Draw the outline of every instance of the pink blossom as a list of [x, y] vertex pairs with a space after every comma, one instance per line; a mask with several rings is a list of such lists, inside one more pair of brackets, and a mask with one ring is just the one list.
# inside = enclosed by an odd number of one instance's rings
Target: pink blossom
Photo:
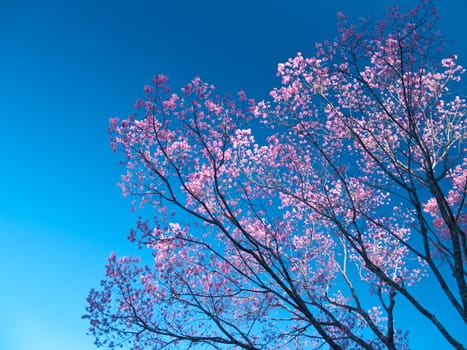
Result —
[[145, 85], [144, 88], [144, 92], [148, 94], [152, 93], [154, 92], [154, 88], [153, 87], [149, 85]]
[[238, 97], [240, 101], [245, 102], [243, 101], [247, 101], [247, 96], [244, 90], [240, 90], [237, 94]]
[[157, 87], [161, 87], [165, 85], [168, 80], [168, 78], [167, 76], [162, 74], [159, 74], [154, 76], [153, 81], [156, 86]]

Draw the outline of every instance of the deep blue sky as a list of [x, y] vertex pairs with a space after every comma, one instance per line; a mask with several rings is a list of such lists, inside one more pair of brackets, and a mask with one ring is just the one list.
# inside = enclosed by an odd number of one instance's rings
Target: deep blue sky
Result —
[[[96, 286], [103, 275], [107, 256], [114, 250], [123, 255], [133, 250], [125, 238], [136, 218], [115, 185], [119, 177], [118, 156], [111, 153], [106, 132], [109, 116], [125, 117], [131, 113], [134, 101], [143, 94], [142, 87], [157, 73], [169, 74], [174, 88], [198, 75], [217, 86], [223, 92], [245, 89], [251, 97], [264, 98], [277, 81], [275, 74], [276, 65], [299, 51], [312, 54], [314, 42], [333, 38], [335, 32], [336, 12], [340, 10], [354, 17], [383, 13], [386, 4], [395, 2], [367, 0], [339, 1], [287, 0], [179, 1], [38, 1], [0, 0], [0, 323], [0, 350], [73, 350], [94, 349], [91, 337], [86, 336], [87, 323], [81, 319], [88, 290]], [[445, 0], [440, 6], [441, 28], [448, 38], [456, 41], [456, 50], [463, 63], [467, 62], [466, 24], [467, 2], [463, 0]], [[423, 349], [434, 343], [424, 343], [423, 331], [418, 327], [413, 338], [414, 348]]]

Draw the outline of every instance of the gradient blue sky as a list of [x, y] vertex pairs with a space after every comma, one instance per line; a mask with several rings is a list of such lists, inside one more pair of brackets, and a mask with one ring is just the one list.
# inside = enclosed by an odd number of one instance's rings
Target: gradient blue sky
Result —
[[[166, 1], [42, 1], [0, 0], [0, 350], [79, 350], [94, 349], [92, 337], [86, 336], [88, 322], [81, 320], [88, 290], [96, 286], [103, 275], [107, 256], [114, 250], [123, 256], [134, 249], [125, 239], [136, 218], [115, 185], [119, 177], [118, 156], [111, 153], [106, 132], [109, 116], [124, 117], [131, 113], [134, 101], [143, 94], [142, 88], [157, 72], [170, 75], [172, 87], [178, 86], [197, 75], [214, 84], [223, 92], [245, 89], [251, 97], [264, 98], [277, 81], [275, 74], [276, 64], [299, 52], [312, 53], [314, 42], [334, 37], [336, 12], [340, 10], [355, 17], [383, 13], [386, 4], [398, 2], [361, 0], [321, 1], [306, 0]], [[467, 61], [466, 24], [467, 4], [466, 0], [446, 0], [440, 4], [441, 28], [447, 37], [456, 41], [456, 50], [465, 66]], [[424, 323], [414, 328], [413, 343], [415, 349], [446, 348], [424, 335]], [[411, 324], [410, 316], [404, 322]]]

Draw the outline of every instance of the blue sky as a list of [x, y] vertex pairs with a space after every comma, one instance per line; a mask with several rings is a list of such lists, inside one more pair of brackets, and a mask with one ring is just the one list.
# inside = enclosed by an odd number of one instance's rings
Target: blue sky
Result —
[[[221, 92], [235, 92], [242, 88], [252, 97], [263, 98], [278, 81], [275, 76], [276, 65], [299, 51], [312, 54], [315, 41], [333, 38], [338, 10], [355, 17], [383, 13], [386, 4], [398, 2], [359, 0], [347, 1], [279, 0], [193, 1], [185, 0], [161, 1], [40, 1], [0, 0], [0, 333], [0, 350], [73, 350], [94, 349], [92, 337], [86, 336], [88, 324], [81, 319], [88, 290], [96, 286], [103, 275], [107, 256], [113, 251], [123, 255], [134, 251], [125, 238], [136, 217], [129, 210], [129, 201], [122, 198], [116, 184], [121, 170], [118, 165], [119, 157], [111, 152], [106, 131], [109, 117], [131, 114], [134, 101], [143, 94], [142, 87], [157, 73], [168, 74], [175, 88], [197, 75], [216, 85]], [[456, 41], [455, 49], [465, 67], [467, 61], [466, 22], [467, 2], [463, 0], [446, 0], [440, 4], [441, 28], [447, 38]], [[414, 331], [413, 348], [422, 349], [434, 343], [424, 343], [423, 324]]]

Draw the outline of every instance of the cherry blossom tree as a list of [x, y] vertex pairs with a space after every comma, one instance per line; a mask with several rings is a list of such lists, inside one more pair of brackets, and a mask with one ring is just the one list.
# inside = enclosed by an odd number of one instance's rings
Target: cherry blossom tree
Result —
[[437, 12], [428, 0], [405, 14], [397, 8], [389, 8], [383, 21], [362, 20], [356, 25], [339, 13], [339, 36], [333, 41], [317, 44], [314, 57], [297, 56], [277, 66], [281, 85], [270, 93], [271, 100], [257, 103], [241, 91], [234, 97], [216, 95], [214, 87], [196, 78], [177, 92], [172, 91], [164, 74], [155, 76], [151, 85], [144, 87], [146, 97], [135, 103], [140, 112], [125, 120], [111, 119], [112, 149], [124, 152], [126, 170], [120, 184], [124, 196], [130, 196], [134, 207], [154, 207], [154, 218], [140, 219], [128, 238], [138, 244], [146, 258], [110, 256], [101, 288], [89, 292], [87, 313], [97, 345], [113, 347], [128, 344], [134, 349], [191, 348], [209, 349], [409, 349], [407, 330], [396, 326], [401, 300], [430, 322], [455, 349], [464, 349], [464, 344], [413, 289], [424, 277], [431, 276], [458, 317], [467, 324], [466, 245], [467, 214], [465, 209], [467, 178], [465, 99], [460, 96], [462, 68], [453, 56], [441, 58], [443, 40], [435, 28]]

